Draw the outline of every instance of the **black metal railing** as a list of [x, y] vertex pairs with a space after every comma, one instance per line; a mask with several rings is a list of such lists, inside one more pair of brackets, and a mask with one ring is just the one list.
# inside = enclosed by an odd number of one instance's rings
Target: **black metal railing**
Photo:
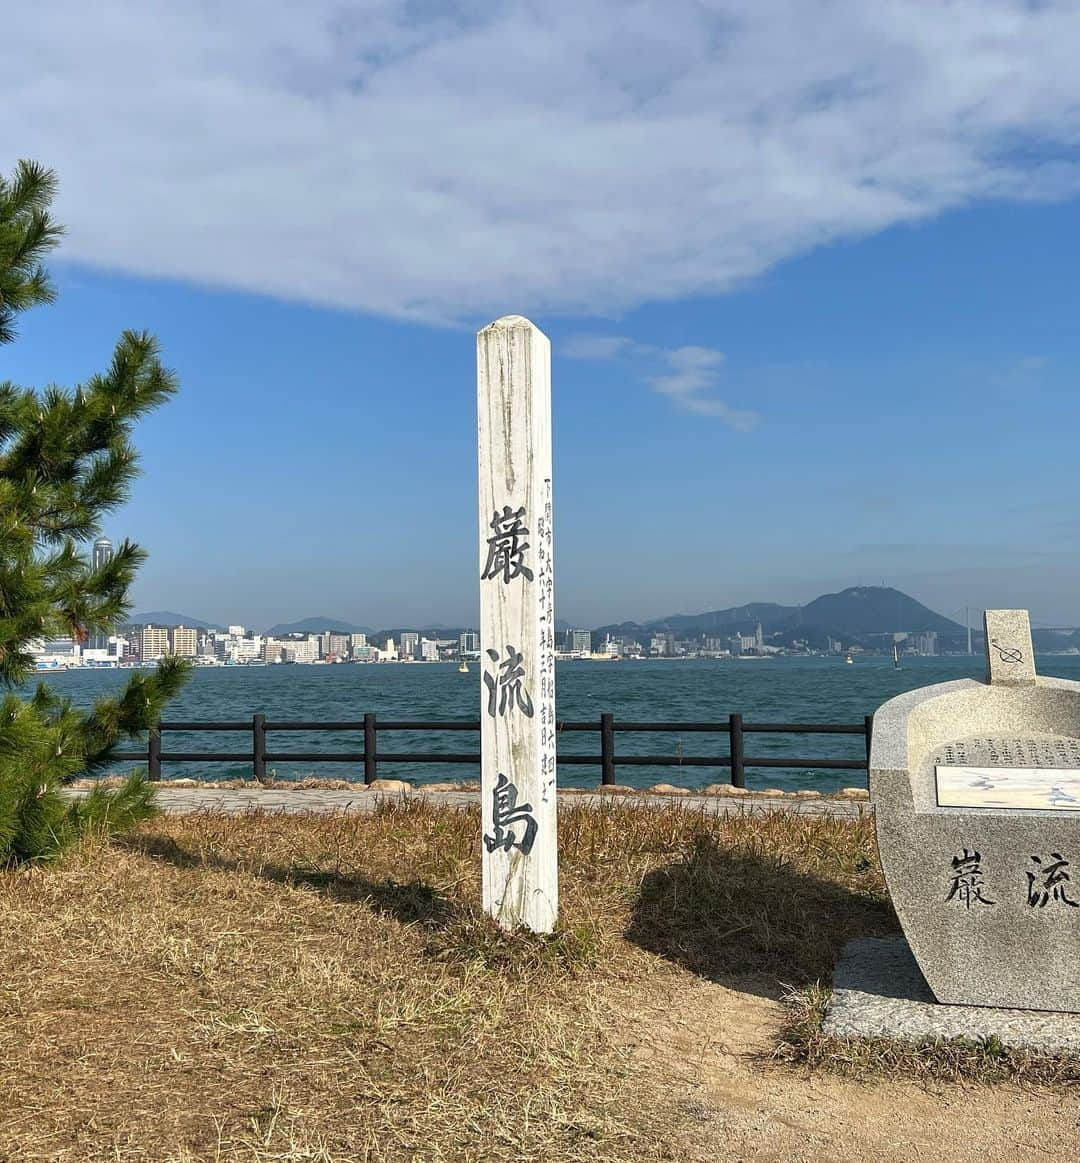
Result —
[[[611, 712], [591, 721], [561, 721], [556, 724], [557, 734], [594, 732], [599, 735], [600, 755], [558, 754], [559, 765], [600, 766], [602, 786], [615, 784], [617, 766], [717, 767], [730, 769], [730, 784], [744, 788], [747, 768], [794, 768], [868, 771], [873, 716], [866, 716], [862, 724], [808, 723], [745, 723], [741, 714], [730, 714], [727, 719], [710, 722], [656, 722], [616, 721]], [[407, 763], [481, 764], [480, 752], [459, 753], [378, 751], [379, 732], [480, 732], [481, 721], [380, 720], [375, 713], [366, 713], [362, 720], [346, 722], [268, 721], [264, 714], [254, 714], [250, 721], [208, 722], [163, 722], [149, 732], [146, 750], [114, 752], [116, 760], [147, 762], [150, 779], [160, 780], [163, 763], [221, 762], [250, 764], [254, 778], [264, 780], [268, 763], [363, 764], [365, 784], [378, 779], [378, 764]], [[745, 754], [745, 736], [752, 735], [859, 735], [865, 738], [865, 757], [859, 760], [835, 757], [757, 756]], [[616, 755], [617, 733], [707, 733], [728, 735], [728, 754], [703, 756], [676, 754]], [[267, 749], [268, 732], [362, 732], [364, 750], [335, 752], [281, 751]], [[251, 732], [251, 751], [179, 752], [162, 749], [162, 734], [168, 732]]]

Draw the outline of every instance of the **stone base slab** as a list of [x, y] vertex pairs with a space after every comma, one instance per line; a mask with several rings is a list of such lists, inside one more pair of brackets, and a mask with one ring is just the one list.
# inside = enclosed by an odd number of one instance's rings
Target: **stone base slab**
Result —
[[909, 1042], [961, 1038], [974, 1042], [996, 1037], [1005, 1047], [1055, 1055], [1080, 1056], [1080, 1015], [1028, 1010], [940, 1004], [935, 1001], [903, 936], [884, 938], [860, 939], [849, 942], [843, 950], [834, 975], [834, 991], [822, 1028], [827, 1036], [850, 1038], [884, 1038]]

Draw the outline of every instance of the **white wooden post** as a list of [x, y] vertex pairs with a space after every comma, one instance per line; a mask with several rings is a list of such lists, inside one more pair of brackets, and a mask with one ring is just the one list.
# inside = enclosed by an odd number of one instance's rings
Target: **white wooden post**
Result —
[[558, 906], [557, 867], [550, 387], [550, 344], [546, 336], [524, 317], [507, 315], [484, 328], [477, 335], [478, 397], [483, 897], [485, 910], [509, 931], [522, 925], [536, 932], [550, 932], [556, 923]]

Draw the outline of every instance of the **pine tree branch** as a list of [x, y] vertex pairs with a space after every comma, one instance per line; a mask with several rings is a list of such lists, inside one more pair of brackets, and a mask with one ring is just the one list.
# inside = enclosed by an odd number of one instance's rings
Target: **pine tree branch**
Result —
[[[102, 518], [126, 498], [139, 469], [130, 436], [135, 422], [177, 391], [176, 377], [162, 365], [156, 340], [144, 332], [124, 331], [106, 370], [70, 392], [52, 384], [41, 391], [0, 382], [0, 682], [12, 688], [27, 680], [33, 666], [32, 647], [36, 640], [67, 635], [84, 642], [90, 632], [110, 632], [129, 610], [128, 592], [144, 553], [129, 541], [122, 542], [109, 562], [96, 569], [81, 547], [101, 530]], [[25, 702], [10, 691], [0, 704], [0, 861], [51, 859], [75, 836], [93, 827], [110, 832], [143, 819], [152, 809], [152, 788], [143, 776], [134, 776], [116, 793], [97, 788], [82, 802], [71, 804], [60, 793], [60, 786], [83, 774], [104, 770], [119, 741], [141, 735], [158, 722], [168, 700], [178, 692], [190, 671], [186, 662], [168, 657], [152, 674], [133, 674], [123, 691], [85, 711], [42, 684]], [[42, 261], [63, 233], [48, 215], [57, 184], [50, 169], [21, 161], [10, 180], [0, 176], [0, 344], [12, 338], [18, 313], [51, 300], [55, 293]]]
[[57, 245], [64, 231], [48, 217], [48, 207], [56, 191], [56, 178], [52, 171], [33, 162], [20, 161], [11, 180], [0, 177], [0, 344], [12, 341], [15, 334], [14, 321], [18, 314], [36, 305], [52, 302], [55, 298], [55, 290], [41, 262], [45, 255]]
[[111, 753], [122, 740], [140, 737], [159, 722], [165, 705], [180, 691], [191, 672], [191, 663], [173, 656], [166, 656], [158, 664], [156, 671], [150, 674], [135, 673], [119, 696], [99, 699], [90, 713], [72, 728], [79, 734], [79, 745], [84, 756], [83, 772], [91, 774], [104, 769], [112, 762]]

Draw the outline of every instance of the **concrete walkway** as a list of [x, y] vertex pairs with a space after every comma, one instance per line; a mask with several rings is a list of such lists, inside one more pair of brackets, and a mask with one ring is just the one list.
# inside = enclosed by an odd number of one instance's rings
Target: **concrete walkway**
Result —
[[[290, 814], [333, 814], [343, 812], [371, 812], [379, 803], [403, 799], [403, 793], [394, 791], [305, 789], [289, 790], [256, 787], [243, 789], [175, 788], [164, 785], [157, 789], [158, 804], [166, 813], [185, 814], [200, 811], [234, 814], [256, 811]], [[801, 798], [791, 795], [771, 797], [754, 795], [736, 796], [712, 795], [625, 794], [619, 795], [584, 792], [563, 792], [559, 798], [563, 804], [597, 807], [603, 804], [628, 804], [666, 807], [676, 804], [688, 810], [717, 814], [748, 811], [783, 811], [817, 816], [821, 815], [854, 818], [871, 810], [867, 801], [815, 798]], [[421, 798], [433, 804], [462, 808], [472, 807], [480, 801], [477, 791], [442, 791], [424, 792], [422, 786], [404, 795], [408, 798]]]

